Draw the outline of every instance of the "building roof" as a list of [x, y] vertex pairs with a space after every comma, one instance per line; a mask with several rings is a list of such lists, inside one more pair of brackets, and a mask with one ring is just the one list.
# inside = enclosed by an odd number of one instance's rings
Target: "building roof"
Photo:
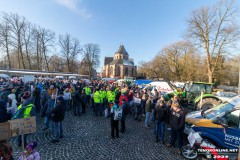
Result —
[[105, 57], [104, 61], [104, 65], [106, 65], [113, 61], [114, 58], [112, 57]]
[[125, 49], [123, 45], [120, 45], [119, 49], [118, 50], [115, 54], [119, 54], [128, 55], [128, 53]]
[[116, 59], [112, 61], [109, 65], [123, 64], [124, 65], [134, 66], [134, 63], [128, 60], [118, 59]]

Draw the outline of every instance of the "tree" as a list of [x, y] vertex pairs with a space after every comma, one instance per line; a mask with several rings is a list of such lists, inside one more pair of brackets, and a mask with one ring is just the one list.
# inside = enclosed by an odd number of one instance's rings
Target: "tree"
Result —
[[238, 18], [238, 12], [239, 8], [238, 7], [233, 0], [228, 1], [220, 1], [215, 7], [210, 7], [202, 8], [193, 12], [192, 17], [187, 21], [188, 25], [187, 33], [187, 37], [189, 37], [193, 44], [200, 48], [205, 53], [206, 59], [207, 68], [208, 76], [208, 80], [210, 83], [213, 81], [213, 77], [215, 70], [219, 63], [222, 56], [227, 52], [229, 47], [236, 42], [239, 38], [239, 27], [237, 24]]
[[55, 34], [53, 31], [47, 29], [41, 28], [40, 29], [40, 34], [39, 32], [40, 39], [41, 49], [42, 47], [41, 51], [42, 49], [42, 55], [43, 55], [47, 70], [48, 72], [49, 70], [49, 62], [47, 53], [48, 49], [48, 47], [52, 46], [53, 42], [54, 42]]
[[0, 46], [3, 46], [4, 50], [6, 51], [8, 63], [8, 66], [11, 70], [11, 66], [10, 51], [10, 43], [11, 45], [10, 38], [11, 38], [10, 35], [11, 34], [10, 31], [10, 27], [7, 22], [2, 22], [4, 23], [0, 24]]
[[89, 44], [84, 45], [83, 52], [84, 55], [82, 56], [85, 58], [83, 58], [85, 62], [85, 64], [89, 69], [88, 68], [89, 72], [89, 77], [93, 77], [93, 71], [97, 69], [100, 65], [100, 49], [98, 45], [96, 44], [89, 43]]
[[30, 23], [28, 23], [30, 22], [26, 23], [26, 25], [23, 29], [23, 39], [25, 48], [26, 58], [27, 56], [28, 66], [30, 67], [27, 67], [31, 70], [32, 69], [31, 62], [30, 47], [31, 43], [32, 31], [32, 27]]
[[67, 67], [69, 72], [77, 71], [77, 68], [74, 68], [74, 63], [77, 58], [77, 57], [81, 52], [80, 43], [78, 39], [77, 38], [73, 38], [68, 34], [64, 34], [66, 35], [60, 35], [59, 38], [59, 45], [61, 49], [61, 54], [66, 60]]
[[9, 24], [11, 31], [14, 34], [11, 34], [13, 42], [13, 46], [17, 49], [18, 57], [19, 68], [21, 68], [21, 63], [22, 61], [22, 65], [23, 69], [26, 69], [25, 61], [24, 59], [23, 48], [22, 50], [23, 44], [23, 38], [22, 40], [23, 29], [26, 25], [26, 21], [25, 17], [20, 16], [17, 14], [11, 14], [3, 13], [3, 18], [5, 22]]

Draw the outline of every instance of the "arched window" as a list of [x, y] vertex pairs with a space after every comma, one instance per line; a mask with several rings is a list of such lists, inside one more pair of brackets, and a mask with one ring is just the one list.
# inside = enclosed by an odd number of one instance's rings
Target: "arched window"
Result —
[[110, 70], [110, 76], [113, 75], [113, 67], [111, 65]]
[[128, 76], [128, 68], [126, 66], [125, 71], [125, 76]]
[[115, 76], [120, 76], [120, 68], [121, 67], [117, 66], [115, 68]]

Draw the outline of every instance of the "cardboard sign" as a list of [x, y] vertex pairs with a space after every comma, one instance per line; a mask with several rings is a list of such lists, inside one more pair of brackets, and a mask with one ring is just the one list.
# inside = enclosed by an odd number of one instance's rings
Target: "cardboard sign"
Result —
[[0, 141], [3, 140], [9, 140], [11, 137], [10, 127], [10, 123], [8, 122], [4, 122], [6, 123], [0, 123]]
[[139, 98], [134, 97], [133, 99], [134, 103], [140, 104], [141, 103], [141, 99]]
[[196, 141], [194, 137], [192, 131], [187, 138], [188, 138], [189, 143], [192, 148], [193, 146]]
[[31, 118], [27, 118], [11, 120], [9, 121], [10, 123], [11, 136], [13, 137], [16, 136], [23, 134], [27, 134], [36, 132], [36, 117], [29, 117]]

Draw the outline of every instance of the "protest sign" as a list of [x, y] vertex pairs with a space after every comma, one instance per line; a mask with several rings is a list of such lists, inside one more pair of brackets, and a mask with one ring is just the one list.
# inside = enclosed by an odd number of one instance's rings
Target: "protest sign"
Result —
[[9, 121], [10, 125], [11, 135], [13, 137], [19, 135], [32, 133], [36, 132], [36, 118], [34, 117], [28, 117], [30, 118], [26, 118], [11, 120]]

